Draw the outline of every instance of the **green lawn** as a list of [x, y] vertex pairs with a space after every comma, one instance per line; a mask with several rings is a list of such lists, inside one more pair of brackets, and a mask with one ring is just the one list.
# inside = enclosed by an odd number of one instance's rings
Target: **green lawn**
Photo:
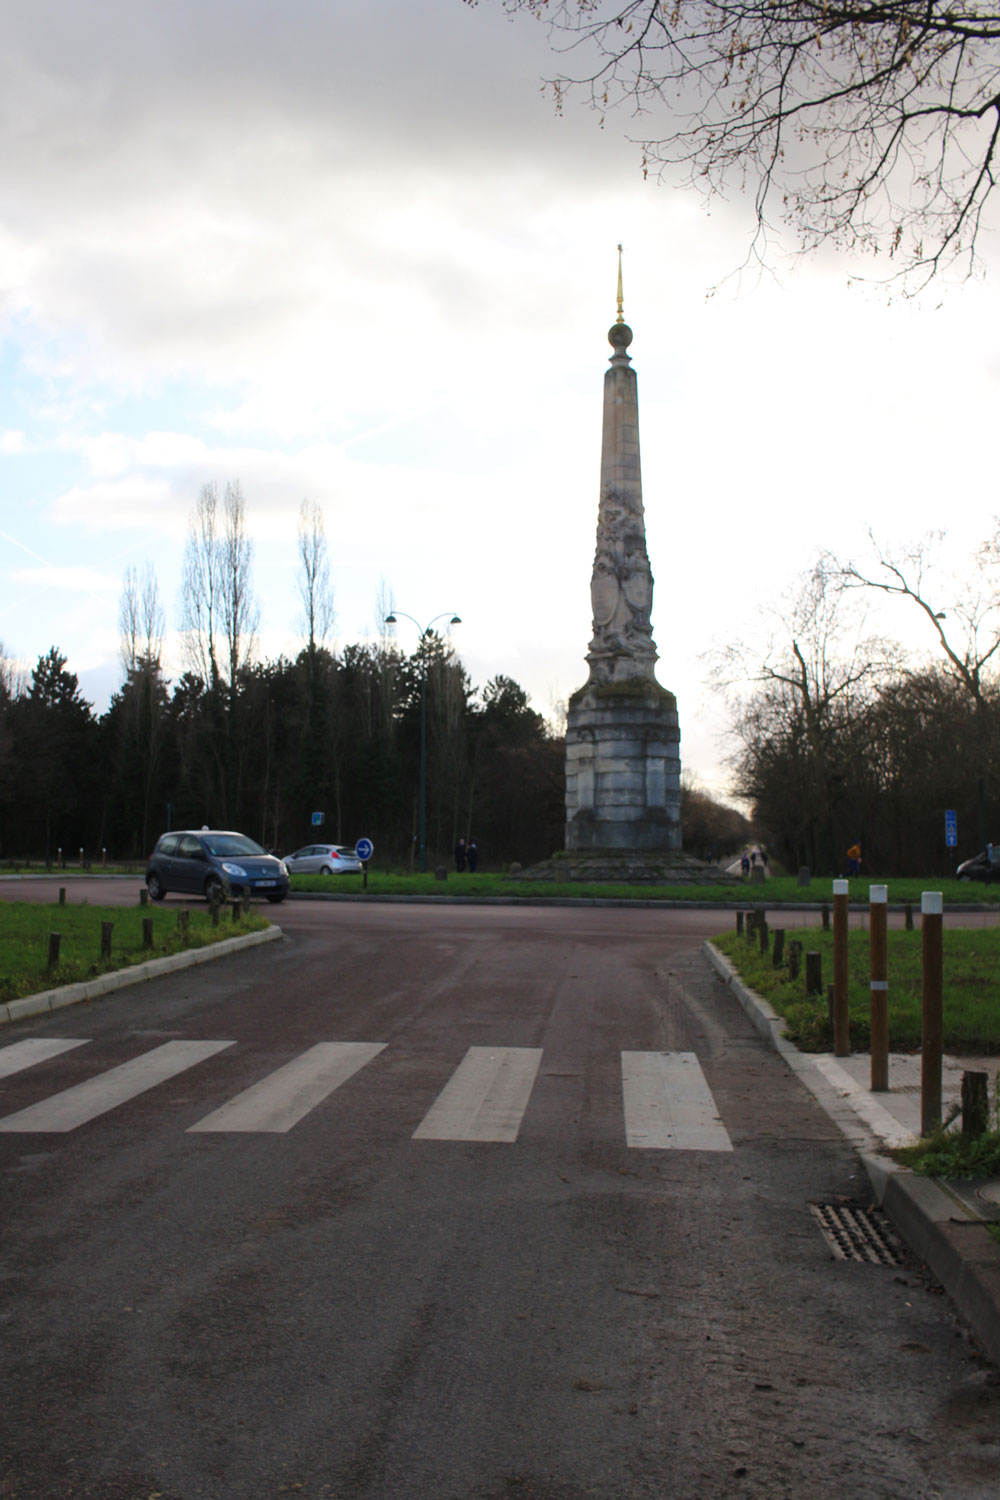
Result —
[[[498, 896], [519, 898], [560, 897], [649, 900], [734, 902], [772, 907], [787, 903], [819, 903], [832, 901], [832, 881], [817, 877], [807, 889], [799, 886], [795, 877], [773, 877], [763, 887], [736, 879], [722, 886], [690, 885], [589, 884], [581, 882], [527, 881], [492, 872], [462, 873], [450, 871], [446, 881], [438, 881], [431, 872], [425, 875], [387, 872], [373, 866], [368, 873], [368, 893], [375, 895]], [[986, 886], [933, 877], [888, 881], [889, 903], [913, 902], [918, 911], [922, 891], [941, 890], [946, 903], [983, 903], [1000, 906], [1000, 885]], [[292, 891], [316, 891], [331, 895], [356, 894], [362, 891], [362, 876], [342, 875], [331, 877], [296, 875], [291, 880]], [[850, 885], [850, 901], [867, 902], [872, 878], [854, 879]]]
[[[752, 942], [730, 930], [712, 940], [737, 968], [745, 982], [768, 1001], [787, 1022], [787, 1036], [804, 1050], [828, 1050], [832, 1044], [825, 991], [833, 978], [833, 932], [811, 927], [786, 930], [785, 963], [775, 970], [770, 952], [762, 956], [756, 939]], [[956, 1053], [985, 1054], [1000, 1052], [1000, 928], [950, 929], [945, 921], [943, 937], [944, 950], [943, 1037], [945, 1049]], [[890, 1049], [901, 1051], [918, 1050], [921, 1040], [922, 979], [920, 918], [913, 931], [890, 930], [888, 934], [888, 962]], [[870, 1042], [869, 934], [861, 929], [849, 931], [849, 1001], [852, 1048], [863, 1052]], [[818, 951], [822, 956], [824, 998], [805, 999], [804, 964], [797, 980], [790, 979], [786, 959], [790, 940], [801, 940], [804, 951]], [[781, 926], [777, 914], [771, 914], [770, 927]]]
[[[94, 976], [190, 948], [198, 947], [269, 926], [267, 918], [252, 911], [234, 923], [229, 905], [221, 909], [218, 928], [213, 926], [208, 907], [191, 909], [187, 934], [182, 932], [177, 919], [182, 908], [124, 907], [108, 908], [84, 904], [44, 905], [33, 903], [10, 903], [0, 900], [0, 1003], [15, 999], [49, 988], [90, 979]], [[60, 961], [55, 969], [48, 969], [49, 933], [61, 933]], [[101, 959], [101, 939], [103, 922], [113, 922], [111, 959]], [[143, 942], [143, 917], [153, 921], [153, 946], [147, 949]]]

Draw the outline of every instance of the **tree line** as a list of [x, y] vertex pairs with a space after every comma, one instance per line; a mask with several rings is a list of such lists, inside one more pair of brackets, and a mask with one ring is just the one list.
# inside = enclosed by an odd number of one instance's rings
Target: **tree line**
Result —
[[252, 584], [253, 552], [240, 485], [204, 487], [189, 523], [183, 570], [181, 624], [186, 669], [171, 682], [163, 665], [164, 616], [153, 569], [126, 572], [119, 617], [123, 679], [104, 714], [95, 714], [56, 645], [24, 677], [0, 647], [0, 856], [54, 859], [58, 848], [70, 856], [143, 858], [167, 827], [236, 827], [283, 854], [317, 838], [350, 845], [363, 834], [372, 838], [381, 857], [406, 862], [413, 858], [419, 810], [422, 702], [426, 721], [427, 844], [433, 860], [448, 855], [459, 837], [475, 837], [488, 864], [541, 859], [563, 844], [564, 741], [530, 705], [524, 688], [501, 674], [477, 690], [446, 638], [426, 631], [408, 656], [389, 635], [332, 649], [326, 642], [334, 619], [326, 540], [319, 508], [304, 503], [299, 514], [299, 584], [304, 644], [294, 659], [261, 660], [256, 649], [258, 609]]
[[[788, 869], [803, 865], [820, 874], [844, 874], [847, 847], [860, 841], [865, 873], [950, 875], [960, 863], [1000, 836], [1000, 526], [952, 576], [944, 567], [942, 534], [893, 552], [872, 540], [872, 555], [863, 563], [823, 554], [772, 620], [772, 631], [754, 646], [736, 644], [717, 654], [713, 671], [730, 696], [734, 743], [730, 759], [736, 793], [753, 806], [755, 823]], [[888, 634], [872, 630], [866, 604], [876, 598], [896, 605], [899, 623], [922, 624], [927, 650], [908, 653]], [[958, 845], [945, 844], [945, 811], [957, 814]]]

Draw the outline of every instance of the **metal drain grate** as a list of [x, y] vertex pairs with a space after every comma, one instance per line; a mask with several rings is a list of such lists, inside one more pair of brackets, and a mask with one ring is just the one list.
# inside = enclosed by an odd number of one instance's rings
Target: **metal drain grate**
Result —
[[809, 1207], [834, 1255], [838, 1259], [894, 1266], [900, 1265], [902, 1256], [900, 1244], [884, 1215], [877, 1208], [846, 1204], [823, 1204], [811, 1203]]

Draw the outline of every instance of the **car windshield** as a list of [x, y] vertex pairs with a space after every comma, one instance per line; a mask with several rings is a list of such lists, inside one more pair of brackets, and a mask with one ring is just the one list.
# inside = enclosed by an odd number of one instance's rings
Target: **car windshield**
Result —
[[202, 843], [213, 857], [220, 858], [253, 855], [263, 855], [267, 852], [252, 840], [240, 834], [224, 833], [224, 834], [202, 835]]

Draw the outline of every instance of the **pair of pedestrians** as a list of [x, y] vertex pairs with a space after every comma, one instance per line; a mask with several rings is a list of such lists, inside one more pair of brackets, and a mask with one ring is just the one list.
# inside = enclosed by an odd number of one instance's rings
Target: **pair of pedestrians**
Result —
[[474, 873], [477, 867], [478, 857], [478, 849], [474, 839], [469, 839], [468, 844], [464, 838], [460, 838], [455, 849], [455, 861], [457, 873], [463, 873], [467, 867], [469, 871]]

